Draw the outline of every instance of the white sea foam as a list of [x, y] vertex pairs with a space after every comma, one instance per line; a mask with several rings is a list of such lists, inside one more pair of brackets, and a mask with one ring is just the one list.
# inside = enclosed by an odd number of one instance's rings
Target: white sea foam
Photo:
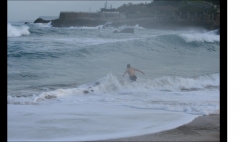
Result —
[[[116, 76], [109, 74], [107, 76], [93, 82], [86, 84], [80, 85], [76, 88], [62, 89], [58, 89], [53, 91], [43, 92], [36, 96], [25, 98], [8, 97], [8, 132], [9, 140], [33, 141], [46, 140], [53, 140], [57, 141], [61, 140], [74, 141], [78, 140], [83, 141], [99, 140], [140, 135], [162, 131], [174, 128], [192, 121], [196, 117], [200, 115], [208, 115], [211, 113], [219, 113], [219, 92], [218, 88], [211, 89], [205, 86], [218, 85], [219, 74], [215, 74], [193, 78], [176, 77], [178, 78], [164, 77], [151, 80], [146, 80], [140, 79], [136, 82], [129, 82], [129, 80], [118, 80]], [[175, 90], [185, 83], [186, 88], [198, 87], [203, 89], [201, 90], [177, 91]], [[165, 86], [173, 86], [170, 91], [165, 91], [161, 89]]]
[[52, 27], [51, 22], [47, 23], [35, 23], [36, 26], [47, 28]]
[[137, 24], [137, 25], [134, 26], [134, 28], [144, 29], [146, 29], [142, 27]]
[[[135, 108], [139, 108], [158, 109], [168, 111], [175, 111], [188, 113], [193, 114], [204, 115], [218, 111], [219, 107], [219, 100], [218, 96], [219, 88], [219, 74], [216, 74], [201, 76], [194, 78], [172, 77], [165, 77], [157, 78], [152, 80], [148, 80], [140, 79], [136, 82], [131, 83], [129, 80], [118, 80], [117, 77], [112, 75], [113, 74], [108, 74], [107, 76], [91, 83], [81, 85], [76, 88], [63, 89], [59, 89], [52, 91], [43, 92], [36, 96], [28, 97], [14, 97], [8, 96], [8, 104], [27, 104], [46, 103], [49, 99], [50, 101], [73, 102], [120, 102], [126, 106]], [[138, 100], [139, 96], [143, 100]], [[127, 102], [130, 100], [136, 100], [134, 101]], [[146, 99], [146, 95], [148, 96]]]
[[104, 25], [99, 25], [94, 27], [82, 26], [78, 27], [80, 26], [72, 26], [68, 28], [70, 29], [84, 29], [88, 30], [91, 29], [89, 30], [94, 29], [103, 29], [104, 27]]
[[206, 32], [202, 33], [198, 32], [193, 32], [191, 33], [185, 33], [179, 34], [181, 38], [182, 37], [186, 42], [196, 42], [194, 41], [199, 42], [219, 42], [220, 40], [220, 36], [216, 34], [213, 32]]
[[[189, 51], [185, 46], [190, 47], [202, 46], [217, 47], [216, 43], [186, 44], [176, 44], [175, 40], [181, 38], [176, 36], [182, 34], [202, 33], [194, 31], [183, 31], [153, 30], [147, 29], [141, 30], [136, 29], [135, 34], [114, 34], [112, 29], [97, 30], [97, 33], [92, 30], [73, 30], [65, 28], [42, 28], [35, 25], [27, 24], [34, 33], [29, 36], [21, 38], [9, 38], [8, 45], [8, 96], [7, 100], [8, 104], [8, 141], [82, 141], [101, 140], [111, 138], [125, 137], [157, 132], [177, 127], [191, 121], [198, 115], [207, 115], [211, 113], [219, 113], [219, 56], [218, 52], [212, 52], [208, 50], [199, 51], [192, 47]], [[135, 67], [138, 67], [147, 74], [144, 76], [140, 74], [136, 82], [130, 82], [128, 76], [122, 77], [123, 69], [130, 60]], [[30, 73], [35, 76], [22, 76], [22, 73]], [[103, 76], [108, 72], [115, 73]], [[83, 46], [89, 49], [82, 50]], [[94, 44], [98, 46], [86, 46]], [[15, 23], [21, 26], [22, 23]], [[178, 48], [170, 48], [174, 46]], [[184, 40], [177, 40], [181, 42]]]
[[[166, 76], [158, 78], [152, 80], [148, 79], [149, 80], [139, 79], [137, 82], [131, 83], [127, 80], [123, 80], [119, 81], [116, 77], [110, 74], [105, 77], [95, 82], [88, 84], [87, 85], [87, 87], [90, 87], [100, 92], [109, 92], [116, 91], [129, 90], [133, 89], [145, 91], [153, 90], [168, 91], [184, 91], [188, 90], [189, 91], [194, 90], [198, 90], [207, 89], [213, 87], [219, 87], [219, 74], [214, 74], [196, 77], [194, 78], [174, 77]], [[79, 88], [85, 87], [86, 90], [86, 86], [86, 85], [81, 85]]]
[[193, 120], [198, 115], [192, 115], [176, 112], [174, 113], [166, 112], [159, 110], [137, 109], [127, 109], [123, 106], [115, 104], [105, 104], [93, 102], [79, 102], [75, 103], [71, 102], [71, 104], [64, 104], [58, 105], [54, 104], [42, 105], [33, 105], [29, 106], [19, 105], [8, 105], [8, 140], [11, 141], [84, 141], [101, 140], [114, 138], [125, 137], [140, 135], [171, 129], [187, 123]]
[[138, 25], [140, 24], [136, 24], [135, 26], [124, 25], [119, 27], [120, 29], [131, 28], [142, 29], [146, 29], [140, 26]]
[[96, 38], [79, 38], [81, 39], [77, 38], [58, 38], [60, 39], [55, 39], [53, 40], [60, 41], [66, 43], [76, 44], [81, 47], [86, 46], [94, 45], [98, 45], [108, 43], [123, 42], [133, 40], [137, 40], [142, 38], [134, 38], [118, 39], [112, 39]]
[[7, 35], [7, 37], [17, 37], [25, 35], [29, 35], [30, 34], [29, 29], [29, 27], [25, 25], [21, 26], [14, 26], [9, 23], [7, 25], [8, 30]]

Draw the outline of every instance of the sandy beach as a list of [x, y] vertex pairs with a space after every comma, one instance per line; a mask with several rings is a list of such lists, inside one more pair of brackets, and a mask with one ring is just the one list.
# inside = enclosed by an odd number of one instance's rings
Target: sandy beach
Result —
[[187, 124], [181, 126], [174, 129], [161, 132], [139, 136], [130, 137], [124, 138], [113, 139], [105, 140], [103, 141], [220, 141], [220, 115], [218, 114], [210, 114], [212, 115], [204, 116], [200, 116], [195, 119], [191, 122]]

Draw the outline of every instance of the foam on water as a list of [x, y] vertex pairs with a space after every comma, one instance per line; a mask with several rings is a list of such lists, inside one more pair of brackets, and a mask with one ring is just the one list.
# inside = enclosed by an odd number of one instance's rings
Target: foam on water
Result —
[[48, 28], [52, 27], [51, 22], [47, 23], [36, 23], [33, 25], [39, 26], [37, 27]]
[[103, 29], [104, 25], [97, 25], [99, 26], [91, 27], [84, 26], [80, 27], [74, 26], [69, 27], [69, 29], [79, 29], [90, 30]]
[[171, 129], [186, 123], [194, 119], [197, 115], [192, 115], [175, 112], [174, 114], [159, 110], [140, 109], [128, 108], [114, 103], [110, 104], [93, 102], [82, 102], [72, 103], [70, 104], [64, 104], [58, 105], [54, 104], [42, 105], [36, 105], [29, 107], [25, 105], [9, 105], [8, 108], [9, 113], [8, 114], [8, 140], [11, 141], [64, 141], [82, 141], [101, 140], [113, 138], [124, 137], [153, 133], [158, 131]]
[[[143, 108], [151, 108], [164, 110], [171, 111], [177, 111], [203, 115], [211, 113], [217, 111], [219, 106], [218, 105], [219, 98], [213, 98], [218, 96], [219, 88], [219, 74], [215, 74], [197, 77], [195, 78], [171, 77], [163, 77], [150, 80], [139, 79], [139, 81], [131, 83], [129, 80], [125, 79], [119, 81], [116, 76], [110, 74], [105, 77], [94, 82], [87, 84], [80, 85], [76, 88], [62, 89], [57, 89], [53, 91], [50, 91], [39, 93], [39, 95], [35, 95], [28, 97], [18, 97], [8, 96], [8, 104], [32, 104], [41, 103], [50, 100], [56, 101], [57, 100], [62, 102], [69, 101], [73, 102], [81, 100], [86, 102], [90, 101], [99, 102], [105, 101], [106, 102], [110, 102], [114, 101], [121, 102], [126, 99], [127, 100], [142, 98], [149, 97], [146, 99], [133, 101], [133, 102], [124, 104], [127, 106]], [[212, 101], [214, 102], [209, 109], [209, 104], [203, 101]], [[94, 96], [92, 99], [85, 96]], [[196, 98], [199, 101], [195, 101]], [[194, 96], [194, 99], [191, 98]], [[128, 98], [124, 97], [128, 96]], [[104, 99], [102, 98], [107, 97]], [[110, 98], [112, 99], [105, 99]]]
[[63, 38], [59, 39], [55, 39], [55, 41], [60, 41], [66, 43], [71, 43], [78, 44], [78, 48], [79, 46], [82, 47], [83, 47], [91, 45], [98, 45], [108, 43], [122, 42], [126, 42], [128, 41], [140, 39], [141, 38], [135, 38], [119, 39], [111, 39], [95, 38], [96, 39], [88, 38], [80, 38], [82, 39], [74, 38]]
[[206, 32], [202, 33], [198, 32], [193, 32], [191, 33], [184, 33], [180, 34], [180, 38], [181, 37], [187, 42], [195, 42], [193, 41], [200, 42], [219, 42], [220, 40], [220, 36], [218, 35], [214, 32]]
[[[219, 113], [219, 74], [201, 76], [194, 78], [172, 77], [163, 77], [151, 80], [140, 79], [136, 82], [131, 82], [127, 79], [120, 80], [115, 76], [108, 74], [107, 76], [93, 82], [86, 84], [82, 84], [75, 88], [61, 89], [60, 88], [52, 91], [48, 91], [36, 94], [30, 97], [16, 97], [8, 96], [8, 123], [8, 132], [9, 140], [22, 140], [20, 141], [31, 140], [35, 141], [44, 140], [72, 140], [76, 141], [100, 140], [140, 135], [157, 132], [174, 128], [189, 122], [199, 115], [208, 115], [211, 113]], [[181, 90], [182, 86], [189, 90]]]
[[[134, 28], [134, 34], [113, 34], [114, 29], [100, 25], [95, 27], [77, 27], [63, 28], [51, 27], [49, 23], [43, 24], [30, 23], [26, 24], [20, 23], [14, 23], [12, 27], [17, 28], [29, 27], [31, 35], [8, 38], [8, 141], [66, 141], [97, 140], [146, 134], [174, 128], [189, 122], [199, 115], [207, 115], [211, 113], [219, 113], [219, 39], [215, 32], [198, 31], [194, 30], [177, 31], [144, 29], [138, 26], [123, 26], [116, 29], [129, 27]], [[121, 77], [128, 63], [141, 70], [147, 75], [137, 74], [137, 81], [130, 83], [128, 76]], [[21, 33], [21, 30], [16, 30]]]
[[136, 24], [135, 26], [124, 25], [119, 27], [119, 29], [131, 28], [142, 29], [146, 29], [140, 26], [138, 25], [140, 24]]
[[29, 27], [24, 25], [20, 26], [14, 26], [9, 23], [7, 25], [8, 30], [7, 35], [7, 37], [17, 37], [21, 36], [28, 35], [30, 34], [29, 29]]

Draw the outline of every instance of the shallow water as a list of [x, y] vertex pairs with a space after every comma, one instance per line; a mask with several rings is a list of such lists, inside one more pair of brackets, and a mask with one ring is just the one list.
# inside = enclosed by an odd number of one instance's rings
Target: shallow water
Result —
[[[113, 27], [104, 28], [100, 25], [96, 27], [81, 27], [59, 28], [52, 27], [48, 24], [36, 24], [8, 23], [8, 101], [8, 140], [96, 140], [131, 136], [156, 132], [173, 128], [189, 122], [199, 115], [207, 115], [211, 113], [219, 113], [219, 36], [212, 32], [208, 32], [202, 29], [185, 29], [176, 31], [147, 29], [137, 26], [133, 26], [135, 34], [113, 33], [114, 30], [119, 30], [131, 26]], [[126, 69], [127, 64], [144, 72], [145, 76], [137, 71], [137, 81], [131, 83], [127, 75], [122, 76]]]

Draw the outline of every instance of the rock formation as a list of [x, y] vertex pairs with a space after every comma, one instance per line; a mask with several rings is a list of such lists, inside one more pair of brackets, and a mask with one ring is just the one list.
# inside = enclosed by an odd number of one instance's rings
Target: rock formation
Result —
[[39, 18], [35, 20], [34, 23], [48, 23], [52, 21], [53, 20], [45, 20], [41, 18]]

